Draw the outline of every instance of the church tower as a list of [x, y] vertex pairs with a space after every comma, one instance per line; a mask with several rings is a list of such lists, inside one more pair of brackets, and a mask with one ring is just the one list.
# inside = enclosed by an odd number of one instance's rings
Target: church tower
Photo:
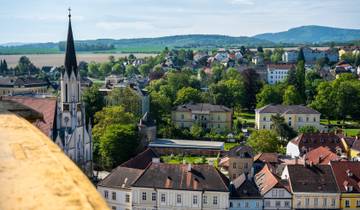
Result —
[[62, 127], [74, 128], [75, 127], [82, 122], [81, 116], [80, 103], [81, 96], [80, 89], [80, 75], [77, 66], [77, 62], [75, 50], [74, 40], [72, 30], [70, 8], [69, 11], [69, 16], [68, 14], [69, 19], [68, 32], [66, 46], [65, 62], [64, 69], [61, 73], [61, 110], [63, 114], [61, 121]]
[[81, 97], [80, 75], [78, 69], [73, 35], [72, 30], [70, 8], [69, 11], [69, 19], [68, 32], [66, 46], [64, 69], [61, 73], [61, 77], [60, 86], [61, 90], [60, 97], [58, 101], [57, 118], [57, 132], [58, 134], [54, 142], [60, 146], [63, 150], [88, 176], [92, 176], [92, 153], [93, 149], [91, 135], [91, 125], [86, 126], [85, 117], [85, 106], [82, 104]]

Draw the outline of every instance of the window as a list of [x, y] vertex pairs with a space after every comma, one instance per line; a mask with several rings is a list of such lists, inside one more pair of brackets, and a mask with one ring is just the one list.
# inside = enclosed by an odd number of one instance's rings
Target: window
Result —
[[233, 163], [233, 167], [235, 170], [236, 166], [236, 163]]
[[323, 205], [324, 207], [327, 206], [327, 198], [323, 198]]
[[260, 206], [259, 202], [256, 202], [256, 207], [258, 208]]
[[181, 195], [179, 194], [177, 194], [177, 201], [176, 199], [177, 203], [181, 203]]
[[142, 192], [142, 200], [146, 200], [146, 192]]
[[266, 117], [263, 117], [263, 121], [266, 121]]
[[116, 192], [112, 192], [112, 200], [116, 200]]
[[349, 200], [345, 200], [345, 207], [348, 208], [350, 207], [350, 201]]
[[229, 207], [232, 208], [233, 207], [233, 203], [231, 202], [230, 201]]
[[336, 204], [336, 200], [334, 199], [332, 199], [331, 206], [333, 206], [333, 208]]
[[116, 206], [112, 206], [112, 208], [111, 206], [112, 210], [116, 210]]
[[265, 207], [270, 207], [270, 201], [265, 201]]
[[314, 198], [314, 205], [317, 206], [318, 206], [318, 198]]
[[266, 128], [264, 124], [263, 127], [264, 130]]
[[277, 192], [278, 191], [274, 190], [272, 192], [272, 197], [276, 197], [277, 196]]
[[360, 200], [357, 200], [356, 203], [356, 207], [360, 207]]
[[217, 196], [214, 196], [213, 199], [213, 204], [216, 205], [218, 204], [218, 200]]
[[181, 119], [184, 119], [184, 114], [181, 114]]
[[128, 203], [130, 202], [130, 196], [131, 195], [127, 194], [125, 196], [125, 202]]
[[245, 208], [249, 208], [249, 202], [245, 202]]
[[198, 203], [198, 199], [197, 195], [194, 195], [193, 198], [193, 204], [197, 204]]
[[105, 190], [104, 192], [104, 196], [107, 200], [108, 196], [108, 191]]
[[277, 206], [275, 207], [280, 207], [281, 206], [281, 202], [280, 201], [276, 201], [275, 205]]
[[66, 83], [65, 86], [65, 102], [68, 102], [68, 87]]
[[166, 200], [165, 194], [163, 192], [161, 195], [161, 202], [163, 202], [163, 204]]
[[299, 198], [297, 201], [297, 207], [300, 207], [301, 205], [301, 200]]
[[299, 122], [302, 122], [302, 118], [300, 116], [298, 119]]
[[316, 122], [316, 118], [314, 116], [313, 121]]
[[248, 163], [245, 163], [244, 165], [244, 169], [248, 169]]
[[310, 121], [309, 120], [309, 117], [306, 117], [306, 122]]
[[203, 203], [206, 204], [207, 204], [207, 196], [204, 195], [203, 198]]
[[289, 201], [285, 201], [284, 204], [285, 207], [289, 207], [290, 206], [290, 202]]
[[285, 191], [283, 190], [279, 190], [279, 197], [284, 197], [284, 195]]
[[309, 198], [306, 198], [305, 201], [305, 205], [308, 206], [309, 206]]
[[152, 201], [156, 201], [156, 193], [152, 193]]

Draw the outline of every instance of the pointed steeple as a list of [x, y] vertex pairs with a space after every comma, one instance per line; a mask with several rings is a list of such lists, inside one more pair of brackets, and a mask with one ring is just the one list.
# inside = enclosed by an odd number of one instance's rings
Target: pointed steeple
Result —
[[76, 57], [75, 48], [72, 30], [71, 23], [71, 10], [69, 7], [69, 16], [68, 14], [69, 19], [68, 32], [66, 46], [65, 65], [65, 72], [66, 70], [69, 76], [70, 76], [72, 71], [74, 71], [75, 75], [77, 75], [77, 62]]

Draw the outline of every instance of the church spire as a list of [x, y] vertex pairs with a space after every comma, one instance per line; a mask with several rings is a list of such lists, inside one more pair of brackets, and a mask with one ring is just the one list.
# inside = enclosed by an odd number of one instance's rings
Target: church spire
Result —
[[72, 30], [71, 23], [71, 10], [69, 7], [69, 16], [68, 14], [69, 19], [68, 32], [66, 46], [65, 65], [65, 72], [66, 70], [69, 76], [70, 76], [72, 71], [74, 71], [75, 75], [77, 75], [77, 62], [76, 57], [75, 48]]

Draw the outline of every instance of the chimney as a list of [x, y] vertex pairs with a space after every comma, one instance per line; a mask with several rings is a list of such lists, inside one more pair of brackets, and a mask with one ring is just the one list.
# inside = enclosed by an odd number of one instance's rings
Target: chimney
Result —
[[187, 171], [190, 172], [191, 172], [192, 168], [192, 165], [189, 163], [187, 166]]

